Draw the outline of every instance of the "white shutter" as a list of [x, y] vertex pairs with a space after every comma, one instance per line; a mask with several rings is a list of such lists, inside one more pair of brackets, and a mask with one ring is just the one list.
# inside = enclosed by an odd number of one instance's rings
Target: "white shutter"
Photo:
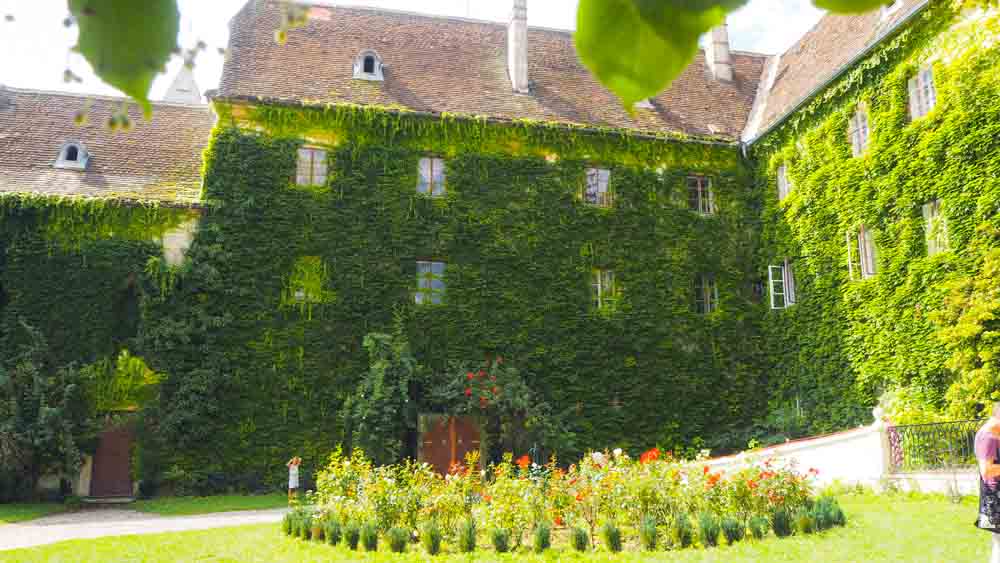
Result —
[[863, 277], [873, 277], [877, 272], [877, 259], [874, 238], [874, 234], [872, 230], [863, 227], [859, 236], [860, 249], [863, 254], [863, 264], [862, 273]]
[[786, 301], [784, 283], [784, 273], [782, 267], [772, 265], [768, 267], [769, 275], [769, 285], [771, 309], [784, 309], [786, 306]]
[[432, 163], [430, 158], [421, 158], [419, 161], [419, 176], [417, 189], [418, 193], [427, 193], [429, 192], [433, 176], [432, 167]]
[[316, 185], [325, 185], [327, 176], [327, 158], [326, 151], [320, 150], [312, 150], [312, 183]]
[[796, 303], [796, 292], [794, 275], [791, 262], [787, 259], [785, 259], [783, 267], [783, 277], [785, 296], [786, 307]]
[[849, 279], [854, 280], [855, 279], [855, 271], [854, 264], [855, 262], [853, 253], [854, 247], [857, 241], [852, 237], [852, 233], [849, 231], [845, 234], [849, 271]]
[[924, 109], [924, 114], [928, 113], [936, 104], [936, 93], [933, 80], [933, 72], [931, 68], [928, 68], [921, 71], [920, 76], [922, 84], [922, 88]]
[[917, 119], [921, 116], [920, 109], [918, 76], [908, 80], [909, 104], [909, 108], [911, 120]]

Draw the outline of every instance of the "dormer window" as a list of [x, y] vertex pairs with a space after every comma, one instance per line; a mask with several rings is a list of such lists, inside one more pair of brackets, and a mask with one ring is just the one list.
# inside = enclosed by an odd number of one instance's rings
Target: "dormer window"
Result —
[[358, 79], [374, 81], [384, 81], [383, 70], [383, 64], [381, 59], [375, 51], [367, 50], [358, 55], [357, 59], [355, 60], [353, 78]]
[[58, 168], [78, 170], [85, 170], [89, 159], [89, 155], [82, 144], [75, 142], [68, 142], [63, 145], [60, 150], [54, 166]]
[[900, 9], [903, 3], [902, 0], [893, 0], [883, 5], [881, 9], [881, 16], [883, 20]]

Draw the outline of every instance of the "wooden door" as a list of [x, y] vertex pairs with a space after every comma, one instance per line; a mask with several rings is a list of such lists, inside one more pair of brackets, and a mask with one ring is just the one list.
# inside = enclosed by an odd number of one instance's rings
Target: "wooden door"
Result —
[[94, 457], [90, 491], [90, 497], [131, 497], [133, 493], [130, 464], [131, 452], [132, 434], [129, 428], [123, 426], [115, 428], [109, 428], [100, 435], [98, 448]]
[[430, 464], [441, 474], [447, 474], [452, 466], [463, 462], [467, 453], [480, 449], [480, 439], [478, 426], [472, 417], [442, 417], [435, 417], [427, 430], [422, 434], [419, 456], [420, 461]]

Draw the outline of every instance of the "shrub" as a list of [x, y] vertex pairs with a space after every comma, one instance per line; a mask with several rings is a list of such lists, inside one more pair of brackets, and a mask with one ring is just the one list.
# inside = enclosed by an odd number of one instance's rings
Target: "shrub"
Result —
[[751, 518], [749, 522], [749, 527], [750, 535], [756, 540], [761, 540], [767, 536], [770, 525], [768, 521], [765, 517], [757, 515]]
[[795, 519], [795, 526], [797, 531], [802, 534], [807, 535], [816, 532], [815, 521], [810, 511], [803, 510], [798, 513]]
[[690, 519], [686, 513], [679, 513], [675, 519], [674, 537], [676, 545], [683, 549], [691, 546], [693, 542], [694, 534], [693, 528]]
[[[388, 539], [390, 550], [394, 553], [403, 553], [405, 552], [410, 539], [410, 535], [408, 531], [399, 527], [394, 527], [388, 531]], [[374, 550], [368, 549], [369, 552]]]
[[639, 530], [640, 541], [643, 548], [648, 551], [655, 551], [659, 542], [659, 531], [656, 519], [650, 515], [646, 515], [643, 519], [640, 525]]
[[508, 530], [501, 528], [494, 528], [491, 535], [491, 539], [494, 549], [499, 553], [507, 553], [510, 549], [510, 533]]
[[813, 516], [817, 530], [825, 530], [837, 526], [843, 526], [846, 522], [845, 516], [836, 499], [829, 496], [824, 496], [817, 500], [813, 512]]
[[547, 522], [542, 521], [537, 525], [534, 531], [534, 551], [537, 553], [542, 553], [551, 547], [551, 525]]
[[792, 520], [788, 512], [783, 509], [777, 509], [772, 514], [771, 523], [772, 521], [772, 527], [777, 537], [782, 538], [792, 535], [793, 531], [792, 524]]
[[579, 552], [583, 552], [587, 550], [590, 543], [589, 534], [585, 529], [578, 527], [574, 527], [571, 532], [571, 542], [574, 549]]
[[421, 535], [421, 541], [427, 553], [432, 556], [439, 554], [441, 549], [442, 537], [442, 532], [436, 520], [431, 520], [423, 529]]
[[286, 535], [291, 535], [292, 531], [293, 521], [294, 517], [292, 513], [288, 513], [283, 517], [282, 522], [282, 532]]
[[369, 522], [362, 526], [360, 532], [360, 536], [362, 545], [366, 551], [371, 552], [377, 551], [378, 547], [379, 534], [377, 526], [373, 523]]
[[314, 518], [311, 525], [310, 538], [314, 541], [323, 541], [325, 538], [325, 524], [317, 519]]
[[477, 540], [477, 532], [475, 522], [472, 518], [468, 518], [460, 524], [458, 532], [458, 543], [460, 552], [465, 553], [470, 553], [475, 552]]
[[622, 549], [622, 536], [620, 528], [613, 522], [609, 521], [602, 526], [601, 534], [603, 541], [608, 550], [614, 553], [619, 553]]
[[354, 522], [350, 522], [344, 529], [344, 539], [349, 549], [354, 550], [358, 549], [360, 537], [360, 528], [358, 524]]
[[832, 522], [834, 526], [839, 526], [841, 527], [846, 526], [847, 520], [846, 516], [839, 504], [833, 507], [832, 511]]
[[326, 522], [325, 529], [325, 535], [327, 543], [331, 545], [336, 545], [340, 543], [342, 536], [342, 529], [340, 524], [336, 519], [331, 519]]
[[700, 540], [703, 546], [708, 547], [712, 547], [717, 546], [720, 532], [720, 524], [718, 519], [713, 513], [705, 512], [699, 516], [699, 522]]
[[745, 534], [745, 528], [742, 522], [730, 516], [722, 518], [721, 525], [722, 531], [728, 544], [732, 545], [742, 540]]
[[313, 518], [311, 514], [304, 514], [300, 519], [299, 538], [309, 540], [312, 526]]

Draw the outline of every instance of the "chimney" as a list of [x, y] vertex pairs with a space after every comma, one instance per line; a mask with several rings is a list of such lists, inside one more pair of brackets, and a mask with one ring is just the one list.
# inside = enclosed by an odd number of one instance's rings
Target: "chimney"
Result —
[[164, 101], [173, 103], [188, 104], [202, 104], [202, 96], [194, 77], [192, 70], [185, 64], [178, 73], [173, 82], [165, 94]]
[[526, 0], [513, 0], [513, 7], [507, 35], [508, 70], [514, 92], [524, 94], [529, 93], [527, 42], [527, 15]]
[[712, 29], [705, 53], [707, 63], [714, 77], [718, 80], [730, 83], [733, 79], [733, 73], [727, 25], [724, 23]]

